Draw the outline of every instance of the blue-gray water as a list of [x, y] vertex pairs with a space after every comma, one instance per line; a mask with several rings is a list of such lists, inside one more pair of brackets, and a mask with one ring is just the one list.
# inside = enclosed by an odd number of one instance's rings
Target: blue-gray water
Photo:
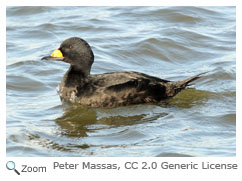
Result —
[[[8, 7], [6, 11], [7, 49], [6, 85], [7, 91], [7, 156], [236, 156], [236, 35], [236, 24], [235, 7]], [[67, 64], [60, 62], [41, 61], [41, 57], [48, 55], [59, 46], [63, 40], [73, 36], [83, 37], [92, 46], [95, 56], [95, 62], [92, 69], [92, 74], [119, 71], [136, 71], [171, 80], [177, 80], [208, 71], [207, 75], [195, 83], [195, 88], [187, 89], [165, 103], [144, 105], [138, 105], [108, 109], [77, 107], [63, 107], [55, 88], [68, 68]]]

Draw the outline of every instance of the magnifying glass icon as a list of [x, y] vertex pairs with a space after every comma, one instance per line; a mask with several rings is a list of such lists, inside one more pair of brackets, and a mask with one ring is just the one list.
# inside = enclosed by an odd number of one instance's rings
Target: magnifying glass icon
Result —
[[19, 176], [20, 174], [15, 168], [15, 163], [12, 161], [8, 161], [6, 164], [6, 168], [9, 170], [14, 170], [16, 174], [17, 173]]

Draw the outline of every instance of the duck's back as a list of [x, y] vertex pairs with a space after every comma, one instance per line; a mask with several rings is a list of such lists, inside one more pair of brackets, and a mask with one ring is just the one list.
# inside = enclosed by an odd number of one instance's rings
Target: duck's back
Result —
[[161, 101], [163, 99], [167, 98], [166, 91], [166, 85], [169, 81], [161, 79], [144, 74], [136, 72], [113, 72], [115, 73], [98, 74], [90, 75], [84, 84], [77, 85], [74, 87], [65, 87], [64, 82], [60, 86], [59, 93], [62, 99], [62, 100], [66, 100], [71, 102], [93, 107], [109, 107], [122, 106], [134, 104], [145, 103], [153, 103]]
[[148, 80], [152, 82], [156, 82], [165, 83], [170, 81], [147, 75], [142, 73], [136, 72], [110, 72], [112, 73], [96, 74], [90, 76], [93, 83], [99, 86], [104, 87], [108, 87], [116, 85], [121, 85], [130, 81], [139, 80]]

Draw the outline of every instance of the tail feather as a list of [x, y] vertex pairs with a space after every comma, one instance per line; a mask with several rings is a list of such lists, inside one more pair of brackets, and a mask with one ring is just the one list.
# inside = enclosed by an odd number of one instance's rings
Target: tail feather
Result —
[[207, 72], [203, 73], [202, 73], [192, 77], [186, 79], [182, 81], [178, 81], [178, 82], [180, 85], [180, 86], [185, 88], [185, 87], [189, 85], [189, 83], [190, 83], [204, 76]]
[[172, 97], [174, 96], [182, 90], [186, 88], [186, 87], [190, 85], [188, 84], [204, 76], [207, 72], [203, 73], [202, 73], [192, 77], [186, 79], [181, 81], [171, 82], [168, 83], [167, 90], [166, 89], [167, 96]]

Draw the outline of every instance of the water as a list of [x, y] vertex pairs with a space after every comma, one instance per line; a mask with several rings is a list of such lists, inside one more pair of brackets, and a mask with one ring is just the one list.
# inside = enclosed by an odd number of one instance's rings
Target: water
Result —
[[[236, 22], [235, 7], [7, 7], [7, 38], [7, 65], [6, 69], [7, 79], [7, 156], [197, 156], [236, 156], [236, 150], [236, 43]], [[87, 40], [92, 47], [95, 55], [95, 60], [91, 73], [101, 73], [117, 71], [138, 71], [169, 80], [180, 80], [209, 70], [207, 76], [197, 81], [194, 88], [185, 90], [165, 103], [158, 104], [138, 105], [108, 109], [90, 108], [75, 106], [68, 107], [61, 104], [56, 88], [69, 66], [62, 62], [41, 61], [41, 57], [48, 55], [59, 46], [62, 41], [73, 36], [77, 36]]]

